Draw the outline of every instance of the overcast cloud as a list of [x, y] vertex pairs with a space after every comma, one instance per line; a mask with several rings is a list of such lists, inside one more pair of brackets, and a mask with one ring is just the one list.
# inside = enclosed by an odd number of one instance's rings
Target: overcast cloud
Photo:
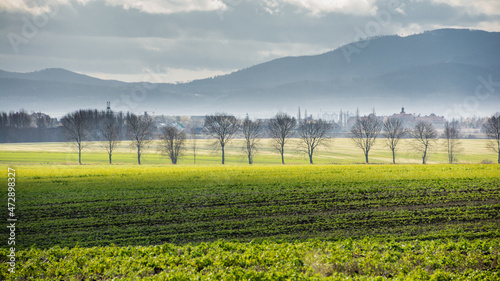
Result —
[[227, 73], [280, 57], [317, 54], [332, 50], [363, 37], [393, 34], [407, 35], [445, 27], [480, 29], [491, 31], [500, 31], [500, 0], [467, 1], [463, 0], [415, 0], [411, 1], [389, 0], [341, 0], [337, 1], [317, 0], [256, 0], [252, 1], [236, 0], [148, 0], [144, 1], [126, 0], [76, 0], [20, 1], [0, 1], [0, 69], [19, 72], [29, 72], [46, 68], [58, 67], [103, 78], [130, 81], [148, 80], [147, 70], [157, 72], [156, 82], [188, 81]]

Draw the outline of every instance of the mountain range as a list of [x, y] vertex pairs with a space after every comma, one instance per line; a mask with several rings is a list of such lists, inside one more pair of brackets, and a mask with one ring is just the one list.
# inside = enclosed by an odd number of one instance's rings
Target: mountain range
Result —
[[111, 109], [136, 112], [146, 111], [169, 115], [203, 115], [215, 112], [226, 112], [241, 115], [248, 113], [253, 116], [268, 117], [279, 111], [286, 111], [295, 115], [299, 106], [312, 113], [327, 112], [337, 112], [341, 109], [353, 111], [359, 108], [361, 113], [370, 113], [374, 107], [378, 113], [389, 114], [396, 112], [403, 106], [411, 113], [447, 115], [485, 115], [500, 111], [500, 32], [457, 29], [441, 29], [403, 37], [395, 35], [372, 38], [352, 43], [322, 54], [310, 56], [284, 57], [243, 69], [226, 75], [177, 84], [159, 83], [131, 83], [109, 80], [103, 80], [61, 69], [54, 68], [27, 73], [0, 71], [0, 111], [9, 111], [23, 108], [29, 111], [39, 111], [58, 116], [78, 108], [92, 108], [105, 109], [106, 101], [111, 101]]

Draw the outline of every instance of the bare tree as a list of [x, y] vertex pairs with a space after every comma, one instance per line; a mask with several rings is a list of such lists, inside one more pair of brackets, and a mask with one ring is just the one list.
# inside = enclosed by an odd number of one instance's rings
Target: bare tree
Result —
[[245, 146], [244, 148], [248, 158], [249, 164], [253, 164], [253, 158], [258, 148], [258, 138], [260, 134], [262, 127], [261, 121], [259, 120], [254, 121], [250, 120], [248, 114], [242, 124], [242, 129], [245, 140]]
[[120, 142], [121, 128], [118, 123], [113, 113], [108, 113], [103, 121], [103, 123], [100, 129], [101, 134], [101, 138], [103, 139], [102, 145], [106, 150], [108, 154], [109, 158], [109, 164], [112, 164], [112, 154], [115, 149]]
[[193, 152], [193, 163], [196, 164], [196, 160], [197, 144], [197, 132], [195, 127], [193, 127], [190, 129], [191, 143], [191, 148]]
[[128, 137], [132, 140], [131, 144], [132, 148], [137, 150], [137, 154], [138, 164], [141, 165], [141, 158], [142, 152], [147, 146], [151, 142], [154, 132], [153, 119], [149, 116], [138, 116], [134, 114], [128, 114], [126, 118], [127, 124], [127, 133]]
[[428, 156], [428, 151], [435, 141], [436, 137], [437, 137], [437, 133], [432, 123], [423, 121], [418, 121], [410, 132], [410, 134], [415, 140], [414, 147], [422, 153], [423, 164], [425, 164]]
[[382, 128], [382, 122], [378, 120], [376, 116], [371, 115], [367, 117], [361, 117], [357, 118], [355, 123], [351, 129], [351, 138], [354, 143], [360, 148], [361, 148], [365, 156], [365, 160], [368, 165], [369, 161], [369, 152], [373, 146]]
[[385, 120], [383, 126], [383, 130], [385, 135], [386, 141], [386, 145], [391, 149], [392, 153], [393, 164], [396, 164], [395, 159], [395, 155], [399, 141], [403, 138], [407, 131], [404, 127], [402, 120], [397, 118], [389, 118]]
[[448, 155], [448, 161], [451, 165], [453, 163], [457, 160], [456, 158], [457, 154], [461, 151], [460, 132], [458, 121], [452, 120], [452, 122], [446, 122], [442, 136], [445, 140], [444, 144], [446, 148]]
[[331, 124], [320, 119], [318, 120], [306, 121], [300, 122], [300, 127], [299, 125], [298, 133], [300, 137], [304, 143], [306, 147], [305, 151], [309, 155], [310, 164], [313, 164], [313, 154], [316, 148], [320, 145], [324, 144], [324, 141], [327, 137], [328, 132], [331, 128]]
[[163, 154], [168, 156], [171, 160], [171, 164], [177, 164], [180, 155], [184, 147], [186, 139], [186, 133], [172, 126], [167, 126], [169, 127], [164, 127], [161, 131], [160, 138], [161, 142], [160, 146], [160, 150]]
[[285, 164], [284, 159], [284, 148], [287, 141], [291, 138], [293, 134], [293, 130], [296, 125], [296, 118], [292, 117], [285, 113], [279, 113], [269, 121], [269, 131], [271, 138], [273, 138], [275, 142], [275, 147], [281, 155], [282, 164]]
[[37, 114], [35, 117], [35, 124], [37, 128], [47, 128], [51, 122], [50, 117], [47, 115], [41, 114]]
[[79, 163], [81, 166], [81, 153], [84, 146], [84, 142], [87, 138], [90, 132], [89, 124], [84, 110], [79, 110], [74, 112], [73, 112], [66, 115], [61, 119], [61, 123], [64, 129], [66, 137], [70, 140], [74, 141], [79, 153]]
[[20, 109], [20, 111], [18, 112], [10, 112], [9, 114], [10, 126], [16, 128], [26, 128], [31, 126], [32, 122], [32, 120], [30, 116], [24, 109]]
[[237, 118], [232, 115], [229, 115], [225, 113], [217, 113], [213, 115], [207, 115], [205, 118], [204, 126], [208, 132], [210, 134], [217, 139], [215, 143], [216, 146], [221, 148], [222, 156], [222, 164], [225, 164], [225, 148], [228, 143], [234, 136], [239, 129], [238, 122]]
[[482, 128], [483, 131], [490, 140], [490, 141], [487, 145], [488, 149], [489, 148], [498, 154], [498, 162], [500, 165], [500, 113], [496, 113], [498, 114], [494, 115], [487, 119], [485, 123], [483, 123]]
[[9, 125], [9, 117], [6, 112], [1, 112], [0, 117], [0, 127], [8, 127]]

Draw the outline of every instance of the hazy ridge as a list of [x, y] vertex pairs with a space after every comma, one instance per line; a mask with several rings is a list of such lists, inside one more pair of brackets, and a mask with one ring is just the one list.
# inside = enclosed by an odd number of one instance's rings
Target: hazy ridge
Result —
[[[404, 104], [409, 112], [424, 113], [435, 112], [442, 115], [472, 99], [481, 79], [500, 83], [500, 32], [491, 32], [456, 29], [442, 29], [405, 37], [393, 36], [384, 36], [365, 41], [350, 44], [320, 55], [281, 58], [240, 70], [227, 75], [179, 84], [128, 83], [94, 78], [62, 69], [49, 69], [28, 73], [16, 73], [0, 71], [0, 110], [7, 111], [22, 108], [56, 114], [61, 114], [77, 108], [104, 108], [107, 101], [111, 101], [114, 109], [137, 112], [153, 111], [159, 114], [202, 115], [216, 111], [224, 111], [237, 114], [270, 115], [280, 110], [296, 113], [298, 105], [315, 113], [360, 108], [361, 112], [370, 112], [374, 106], [378, 112], [396, 112]], [[473, 107], [469, 106], [467, 114], [489, 114], [499, 110], [500, 99], [499, 90], [485, 92]], [[346, 50], [357, 50], [346, 57]]]

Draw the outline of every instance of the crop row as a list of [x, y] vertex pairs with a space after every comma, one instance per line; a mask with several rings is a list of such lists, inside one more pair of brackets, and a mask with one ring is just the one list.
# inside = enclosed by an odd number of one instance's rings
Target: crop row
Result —
[[7, 260], [8, 250], [0, 249], [0, 279], [5, 280], [135, 280], [139, 279], [148, 280], [344, 280], [348, 278], [352, 280], [384, 280], [391, 277], [400, 280], [500, 280], [500, 238], [473, 238], [469, 239], [420, 241], [416, 240], [400, 242], [392, 240], [364, 239], [344, 239], [336, 241], [311, 240], [303, 242], [274, 242], [266, 240], [245, 243], [239, 242], [218, 241], [206, 243], [178, 245], [166, 244], [145, 247], [137, 246], [118, 247], [114, 246], [84, 248], [80, 247], [68, 248], [54, 247], [44, 250], [33, 247], [17, 252], [17, 267], [15, 273], [7, 273]]

